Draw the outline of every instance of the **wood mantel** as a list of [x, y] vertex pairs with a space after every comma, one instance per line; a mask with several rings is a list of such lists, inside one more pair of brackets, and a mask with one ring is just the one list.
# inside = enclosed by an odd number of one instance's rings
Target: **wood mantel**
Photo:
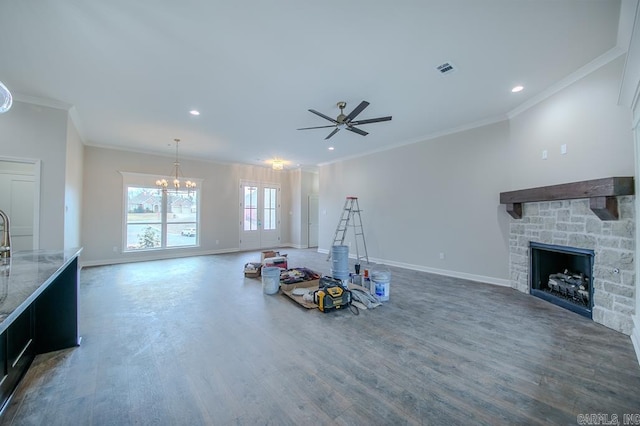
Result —
[[522, 203], [533, 202], [563, 200], [589, 198], [591, 210], [602, 220], [618, 220], [618, 211], [617, 196], [634, 195], [634, 177], [611, 177], [599, 179], [563, 184], [505, 192], [500, 193], [500, 203], [506, 205], [506, 210], [514, 219], [522, 219]]

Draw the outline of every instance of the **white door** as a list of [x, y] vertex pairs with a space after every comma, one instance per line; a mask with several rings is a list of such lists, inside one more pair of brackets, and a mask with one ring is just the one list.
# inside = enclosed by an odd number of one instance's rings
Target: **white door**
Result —
[[247, 181], [241, 181], [240, 186], [240, 238], [239, 249], [244, 250], [253, 250], [278, 247], [280, 243], [280, 185]]
[[[34, 215], [35, 183], [33, 171], [29, 170], [23, 174], [14, 167], [14, 171], [7, 168], [0, 168], [0, 210], [4, 211], [9, 217], [11, 237], [11, 251], [34, 250]], [[17, 163], [18, 166], [32, 169], [34, 165], [23, 163]], [[8, 162], [1, 162], [6, 165]]]
[[308, 196], [308, 247], [318, 247], [319, 219], [319, 198], [317, 194]]

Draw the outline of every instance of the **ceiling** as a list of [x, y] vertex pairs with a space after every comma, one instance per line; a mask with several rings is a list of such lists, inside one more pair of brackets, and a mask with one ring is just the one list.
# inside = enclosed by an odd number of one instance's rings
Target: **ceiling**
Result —
[[[173, 156], [173, 138], [181, 138], [180, 156], [223, 162], [260, 164], [277, 157], [288, 161], [288, 167], [310, 167], [426, 139], [439, 134], [505, 118], [507, 114], [541, 96], [558, 82], [616, 47], [621, 2], [600, 0], [399, 0], [392, 2], [361, 0], [294, 1], [144, 0], [83, 1], [79, 0], [0, 1], [0, 78], [18, 100], [69, 107], [85, 144]], [[364, 99], [371, 104], [357, 119], [393, 115], [392, 121], [360, 126], [369, 133], [368, 137], [343, 130], [327, 141], [323, 140], [333, 129], [295, 130], [299, 128], [331, 124], [306, 110], [314, 109], [334, 118], [339, 114], [336, 102], [347, 101], [347, 113]], [[452, 62], [456, 71], [442, 76], [435, 68], [445, 62]], [[509, 89], [521, 83], [526, 89], [515, 94]], [[189, 114], [191, 108], [202, 112], [198, 117]]]

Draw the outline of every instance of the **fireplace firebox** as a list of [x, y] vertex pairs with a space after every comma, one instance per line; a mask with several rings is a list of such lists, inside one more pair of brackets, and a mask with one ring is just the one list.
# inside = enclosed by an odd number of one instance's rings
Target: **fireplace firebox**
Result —
[[592, 319], [593, 295], [593, 279], [594, 250], [546, 244], [534, 242], [530, 242], [530, 294], [550, 302], [588, 318]]

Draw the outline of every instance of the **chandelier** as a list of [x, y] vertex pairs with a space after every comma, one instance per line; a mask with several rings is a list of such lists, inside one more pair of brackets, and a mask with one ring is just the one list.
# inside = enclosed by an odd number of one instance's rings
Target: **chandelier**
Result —
[[[169, 181], [177, 192], [181, 187], [181, 177], [184, 179], [180, 166], [178, 152], [180, 139], [174, 139], [176, 146], [176, 158], [173, 164], [173, 169], [172, 174], [169, 178], [158, 179], [155, 184], [164, 192], [168, 190]], [[188, 180], [184, 184], [185, 188], [189, 191], [196, 187], [196, 183]]]
[[272, 168], [273, 170], [277, 170], [279, 171], [284, 169], [284, 161], [282, 160], [276, 159], [272, 161]]
[[12, 104], [12, 96], [10, 92], [6, 86], [0, 81], [0, 114], [7, 112], [11, 108]]

